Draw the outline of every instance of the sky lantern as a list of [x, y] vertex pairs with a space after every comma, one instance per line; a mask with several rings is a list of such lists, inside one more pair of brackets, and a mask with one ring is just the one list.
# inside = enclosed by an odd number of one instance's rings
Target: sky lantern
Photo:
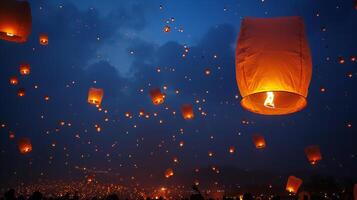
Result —
[[29, 75], [30, 73], [30, 65], [26, 63], [24, 63], [20, 65], [19, 70], [20, 74], [23, 75]]
[[194, 113], [192, 105], [188, 104], [184, 104], [186, 105], [182, 105], [181, 109], [182, 115], [185, 120], [189, 120], [194, 118]]
[[26, 94], [26, 92], [24, 88], [19, 88], [17, 94], [19, 97], [24, 97]]
[[169, 26], [164, 26], [164, 30], [163, 28], [164, 32], [166, 32], [167, 33], [171, 31], [171, 27]]
[[14, 139], [15, 137], [15, 133], [11, 131], [9, 133], [9, 139]]
[[312, 62], [307, 40], [305, 36], [304, 25], [302, 18], [298, 17], [293, 17], [271, 18], [267, 19], [259, 18], [248, 18], [242, 20], [241, 29], [236, 50], [236, 79], [242, 97], [241, 104], [244, 108], [252, 112], [265, 115], [282, 115], [296, 112], [306, 107], [308, 90], [312, 74]]
[[162, 92], [161, 94], [161, 90], [158, 88], [154, 88], [156, 89], [152, 89], [150, 92], [150, 94], [153, 104], [155, 105], [159, 105], [163, 103], [165, 98], [165, 96]]
[[104, 93], [103, 89], [99, 88], [93, 88], [93, 87], [89, 89], [88, 96], [88, 103], [98, 106], [102, 105], [101, 104]]
[[174, 174], [174, 172], [172, 168], [167, 168], [169, 169], [166, 169], [165, 173], [165, 177], [168, 178], [172, 177]]
[[306, 147], [304, 150], [307, 157], [310, 163], [313, 165], [318, 164], [316, 163], [322, 159], [322, 157], [319, 146], [315, 145], [311, 145], [311, 146]]
[[264, 136], [259, 134], [255, 134], [253, 136], [252, 135], [253, 141], [257, 149], [261, 149], [266, 147], [266, 142]]
[[21, 154], [25, 154], [30, 152], [32, 151], [32, 147], [31, 140], [28, 138], [22, 138], [20, 139], [19, 139], [18, 143], [18, 147]]
[[8, 41], [22, 43], [27, 41], [27, 39], [31, 32], [32, 21], [30, 5], [27, 1], [7, 0], [1, 0], [0, 3], [0, 39]]
[[40, 44], [45, 46], [48, 45], [48, 35], [46, 34], [40, 34], [39, 37], [39, 42]]
[[9, 81], [11, 85], [17, 85], [18, 83], [18, 78], [16, 76], [12, 76], [12, 78], [11, 76]]
[[303, 182], [302, 179], [298, 178], [294, 176], [289, 176], [286, 187], [286, 190], [291, 193], [296, 194], [302, 183]]

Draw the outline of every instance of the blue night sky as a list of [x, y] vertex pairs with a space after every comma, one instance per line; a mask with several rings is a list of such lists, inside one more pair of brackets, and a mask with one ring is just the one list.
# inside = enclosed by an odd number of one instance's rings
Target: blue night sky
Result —
[[[0, 41], [0, 157], [0, 181], [0, 185], [18, 184], [23, 181], [83, 179], [89, 173], [95, 174], [97, 178], [106, 181], [139, 182], [143, 184], [160, 184], [165, 181], [163, 174], [167, 168], [173, 168], [175, 172], [174, 181], [192, 182], [198, 175], [193, 175], [196, 168], [208, 169], [212, 166], [218, 166], [222, 173], [206, 181], [225, 180], [241, 171], [262, 171], [284, 179], [291, 174], [323, 173], [337, 176], [357, 178], [357, 142], [356, 71], [357, 63], [350, 61], [350, 57], [357, 54], [357, 12], [354, 8], [352, 0], [197, 0], [163, 1], [81, 0], [30, 0], [32, 15], [32, 32], [27, 42], [23, 44]], [[308, 96], [308, 106], [302, 111], [287, 116], [266, 116], [255, 114], [243, 109], [240, 104], [241, 97], [237, 86], [235, 74], [235, 48], [242, 18], [247, 17], [303, 16], [313, 60], [313, 73]], [[94, 106], [87, 103], [87, 94], [90, 87], [104, 88], [104, 95], [101, 112]], [[323, 159], [317, 166], [311, 166], [304, 153], [304, 147], [319, 144]], [[33, 151], [25, 156], [18, 152], [16, 140], [26, 136], [32, 140]], [[151, 103], [149, 92], [153, 88], [159, 88], [166, 93], [165, 103], [156, 107]], [[181, 104], [193, 104], [196, 119], [185, 122], [180, 113]], [[251, 138], [254, 133], [263, 134], [268, 146], [263, 150], [256, 150]], [[23, 62], [31, 64], [31, 75], [24, 77], [18, 74], [18, 67]], [[49, 35], [49, 46], [41, 46], [38, 42], [38, 36], [41, 32]], [[19, 78], [19, 86], [9, 85], [9, 78], [17, 74]], [[16, 90], [21, 87], [26, 89], [26, 97], [18, 97]], [[138, 117], [141, 109], [150, 114], [150, 118]], [[171, 27], [171, 31], [167, 33], [162, 30], [166, 25]], [[228, 150], [232, 145], [237, 151], [231, 155]], [[9, 139], [9, 132], [15, 132], [15, 140]], [[339, 64], [339, 56], [346, 60], [345, 64]], [[131, 112], [132, 118], [125, 117], [125, 112]], [[97, 133], [95, 125], [100, 125], [101, 131]], [[205, 74], [206, 69], [212, 70], [210, 75]], [[50, 97], [49, 101], [43, 100], [46, 95]], [[80, 170], [85, 167], [91, 172]], [[210, 158], [207, 152], [214, 152]], [[172, 161], [176, 157], [179, 163]], [[185, 146], [180, 147], [181, 140]]]

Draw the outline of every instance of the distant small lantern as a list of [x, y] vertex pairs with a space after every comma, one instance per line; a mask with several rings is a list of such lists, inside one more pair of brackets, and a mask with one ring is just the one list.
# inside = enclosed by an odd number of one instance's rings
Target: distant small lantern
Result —
[[19, 68], [19, 71], [21, 75], [29, 75], [30, 73], [30, 65], [28, 64], [21, 64]]
[[17, 85], [18, 83], [18, 78], [16, 76], [12, 76], [12, 78], [11, 76], [9, 81], [11, 85]]
[[316, 163], [322, 159], [322, 157], [319, 146], [315, 145], [311, 145], [313, 146], [309, 146], [304, 149], [306, 155], [310, 163], [313, 165], [318, 164]]
[[27, 41], [27, 39], [31, 32], [32, 21], [31, 10], [29, 2], [25, 1], [9, 0], [1, 0], [0, 3], [0, 39], [12, 42], [22, 43]]
[[24, 97], [26, 94], [26, 92], [24, 88], [19, 88], [17, 94], [19, 97]]
[[168, 178], [172, 177], [174, 174], [174, 172], [172, 168], [168, 168], [165, 172], [165, 177]]
[[171, 31], [171, 27], [169, 26], [165, 26], [164, 28], [164, 32], [168, 33], [169, 32]]
[[32, 147], [31, 140], [28, 138], [21, 138], [20, 140], [19, 138], [18, 144], [18, 148], [21, 154], [26, 154], [32, 151]]
[[46, 34], [40, 34], [39, 39], [40, 44], [45, 46], [48, 45], [48, 35]]
[[186, 105], [182, 105], [181, 109], [182, 115], [185, 120], [190, 120], [194, 118], [194, 113], [192, 105], [188, 104], [184, 104]]
[[238, 87], [242, 97], [241, 103], [242, 107], [252, 112], [264, 115], [283, 115], [293, 113], [299, 111], [305, 107], [307, 103], [307, 96], [312, 74], [312, 67], [311, 54], [305, 34], [303, 18], [297, 17], [288, 17], [264, 19], [262, 18], [248, 18], [243, 19], [236, 50], [236, 78]]
[[161, 94], [161, 90], [158, 88], [154, 88], [156, 89], [152, 89], [150, 92], [151, 99], [154, 105], [159, 105], [163, 103], [165, 98], [165, 96], [162, 92]]
[[88, 94], [88, 100], [87, 100], [89, 104], [94, 104], [92, 105], [100, 106], [103, 98], [104, 93], [103, 89], [99, 88], [90, 88]]
[[229, 149], [229, 153], [231, 154], [235, 153], [235, 147], [231, 146]]
[[266, 147], [266, 142], [264, 136], [259, 134], [255, 134], [251, 137], [253, 138], [253, 143], [254, 141], [255, 146], [257, 149], [261, 149]]
[[9, 139], [14, 139], [15, 137], [15, 133], [11, 131], [9, 133]]
[[286, 187], [286, 190], [291, 193], [296, 194], [302, 183], [303, 182], [302, 179], [298, 178], [294, 176], [289, 176]]

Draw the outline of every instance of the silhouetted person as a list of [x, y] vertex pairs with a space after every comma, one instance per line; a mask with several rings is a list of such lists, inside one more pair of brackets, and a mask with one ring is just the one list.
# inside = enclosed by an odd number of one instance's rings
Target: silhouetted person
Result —
[[243, 200], [253, 200], [253, 198], [252, 194], [248, 193], [245, 193], [243, 196]]
[[15, 194], [15, 190], [13, 189], [8, 190], [10, 191], [5, 192], [4, 196], [5, 198], [5, 200], [15, 200], [16, 199]]
[[204, 199], [199, 190], [197, 186], [195, 185], [193, 185], [192, 188], [196, 193], [197, 194], [193, 194], [190, 196], [190, 200], [204, 200]]

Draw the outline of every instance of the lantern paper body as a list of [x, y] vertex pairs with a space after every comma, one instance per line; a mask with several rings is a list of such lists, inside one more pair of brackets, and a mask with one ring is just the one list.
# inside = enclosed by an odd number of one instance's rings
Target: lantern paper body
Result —
[[264, 137], [261, 135], [256, 134], [254, 135], [253, 136], [253, 141], [257, 149], [261, 149], [266, 147], [266, 143]]
[[165, 171], [165, 177], [168, 178], [172, 177], [174, 174], [173, 169], [169, 168]]
[[100, 106], [101, 104], [104, 93], [103, 89], [97, 88], [90, 88], [88, 94], [88, 103]]
[[44, 45], [48, 45], [48, 35], [46, 34], [42, 34], [39, 36], [39, 40], [40, 44], [46, 46]]
[[29, 75], [30, 73], [30, 65], [28, 64], [21, 64], [19, 68], [19, 71], [21, 75]]
[[302, 183], [303, 182], [302, 179], [298, 178], [294, 176], [289, 176], [286, 187], [286, 189], [288, 192], [296, 194]]
[[18, 146], [20, 153], [24, 154], [28, 153], [32, 151], [32, 145], [30, 139], [26, 138], [21, 138], [18, 142]]
[[26, 41], [31, 32], [32, 21], [31, 16], [31, 11], [29, 3], [25, 1], [9, 0], [1, 0], [0, 3], [0, 39], [8, 41], [21, 43]]
[[26, 94], [26, 92], [24, 88], [19, 88], [17, 94], [19, 97], [24, 97]]
[[309, 146], [304, 149], [306, 155], [309, 161], [312, 165], [314, 165], [319, 161], [323, 158], [322, 157], [319, 146], [318, 146], [312, 145], [314, 146]]
[[9, 81], [11, 85], [17, 85], [18, 83], [18, 78], [15, 76], [11, 77], [10, 76], [10, 81]]
[[150, 92], [151, 99], [154, 105], [159, 105], [163, 103], [164, 101], [165, 95], [161, 93], [160, 89], [156, 88], [158, 89], [152, 89]]
[[194, 118], [194, 113], [192, 105], [188, 104], [186, 104], [182, 106], [181, 109], [182, 115], [185, 120], [189, 120]]
[[312, 67], [310, 51], [305, 35], [303, 20], [299, 17], [286, 17], [284, 18], [273, 18], [269, 19], [253, 18], [246, 18], [242, 21], [241, 28], [236, 51], [236, 79], [242, 97], [241, 104], [244, 108], [252, 112], [265, 115], [282, 115], [296, 112], [304, 108], [307, 103], [307, 95], [312, 73]]

